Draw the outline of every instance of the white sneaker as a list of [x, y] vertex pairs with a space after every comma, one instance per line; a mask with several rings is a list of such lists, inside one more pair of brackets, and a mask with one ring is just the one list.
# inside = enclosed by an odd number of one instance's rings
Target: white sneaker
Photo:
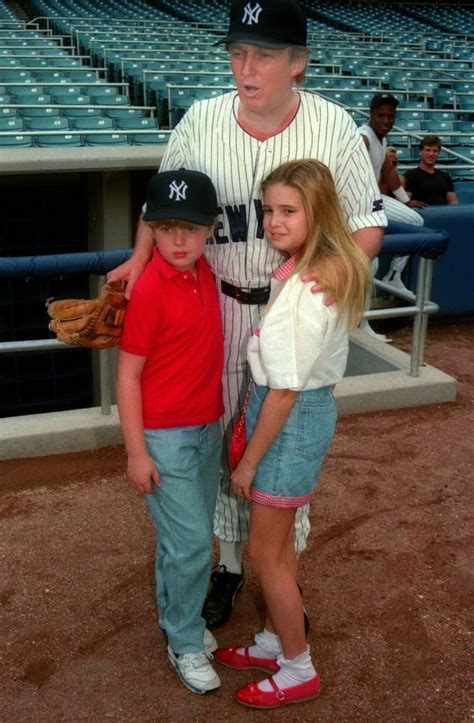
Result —
[[221, 682], [218, 676], [210, 664], [209, 660], [205, 652], [191, 653], [176, 655], [169, 646], [167, 647], [169, 661], [176, 671], [183, 684], [190, 690], [198, 694], [202, 694], [220, 687]]
[[205, 651], [208, 655], [213, 653], [218, 649], [218, 644], [215, 638], [211, 632], [206, 628], [204, 632], [203, 640], [204, 644]]
[[400, 274], [397, 274], [397, 272], [390, 272], [382, 278], [382, 281], [388, 284], [409, 294], [415, 298], [415, 294], [411, 290], [406, 287], [401, 278]]

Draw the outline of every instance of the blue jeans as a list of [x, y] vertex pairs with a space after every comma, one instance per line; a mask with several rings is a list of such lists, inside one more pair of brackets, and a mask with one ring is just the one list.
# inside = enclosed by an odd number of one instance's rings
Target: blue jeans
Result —
[[176, 654], [190, 653], [202, 651], [205, 622], [201, 615], [211, 570], [211, 546], [213, 523], [220, 469], [222, 438], [220, 422], [211, 424], [165, 429], [145, 430], [145, 438], [148, 450], [156, 465], [161, 479], [161, 486], [155, 486], [152, 494], [145, 496], [155, 525], [157, 540], [155, 565], [157, 602], [161, 622], [167, 634], [170, 646]]

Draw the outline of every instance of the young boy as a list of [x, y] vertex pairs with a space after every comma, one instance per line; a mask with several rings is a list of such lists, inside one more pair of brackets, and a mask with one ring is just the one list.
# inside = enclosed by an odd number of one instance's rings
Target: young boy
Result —
[[144, 219], [152, 227], [155, 244], [152, 259], [136, 284], [128, 306], [120, 346], [117, 374], [117, 401], [128, 457], [128, 477], [138, 491], [145, 494], [157, 533], [156, 561], [155, 565], [159, 624], [168, 637], [168, 657], [185, 686], [198, 694], [220, 687], [220, 680], [207, 659], [217, 644], [201, 615], [211, 569], [211, 538], [219, 475], [222, 435], [219, 422], [224, 410], [222, 397], [223, 339], [220, 309], [213, 276], [202, 254], [206, 241], [212, 232], [217, 212], [216, 192], [209, 177], [199, 172], [181, 170], [156, 174], [150, 182]]

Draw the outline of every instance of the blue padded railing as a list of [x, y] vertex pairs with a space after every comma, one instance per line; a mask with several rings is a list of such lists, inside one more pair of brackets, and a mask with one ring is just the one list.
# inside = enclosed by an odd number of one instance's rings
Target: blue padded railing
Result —
[[52, 255], [44, 255], [17, 257], [0, 257], [0, 278], [33, 277], [76, 274], [86, 274], [103, 275], [128, 259], [132, 253], [131, 249], [116, 250]]

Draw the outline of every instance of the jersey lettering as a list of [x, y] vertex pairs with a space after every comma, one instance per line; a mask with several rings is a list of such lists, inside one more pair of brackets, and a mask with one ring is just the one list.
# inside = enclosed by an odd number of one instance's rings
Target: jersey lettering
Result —
[[222, 221], [222, 208], [218, 206], [218, 219], [215, 226], [213, 233], [213, 237], [209, 238], [207, 243], [223, 244], [229, 244], [229, 239], [227, 235], [220, 235], [224, 228]]
[[225, 206], [225, 211], [228, 218], [231, 236], [233, 242], [246, 242], [248, 230], [246, 206], [241, 203], [238, 207], [234, 206]]
[[257, 220], [256, 237], [260, 239], [264, 239], [263, 218], [263, 208], [262, 203], [260, 199], [254, 199], [254, 204], [256, 212]]

